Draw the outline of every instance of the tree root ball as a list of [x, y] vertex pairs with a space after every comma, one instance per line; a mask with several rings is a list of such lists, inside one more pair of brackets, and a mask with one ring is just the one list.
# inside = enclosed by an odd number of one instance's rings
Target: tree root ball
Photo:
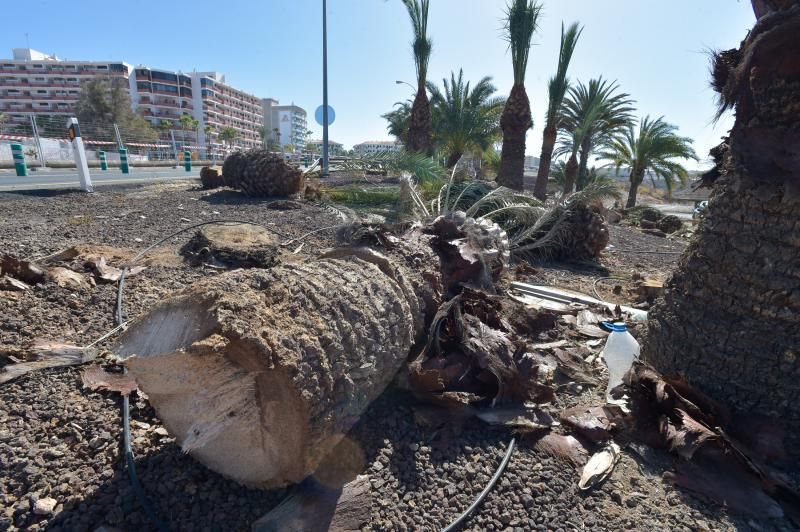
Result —
[[673, 233], [679, 230], [683, 227], [683, 223], [680, 218], [674, 215], [666, 215], [657, 222], [656, 227], [659, 230], [667, 234]]

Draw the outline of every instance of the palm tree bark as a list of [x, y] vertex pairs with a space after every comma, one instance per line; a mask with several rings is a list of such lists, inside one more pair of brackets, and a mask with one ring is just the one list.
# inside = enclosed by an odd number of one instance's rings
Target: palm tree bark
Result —
[[549, 124], [545, 129], [543, 135], [542, 150], [541, 148], [539, 167], [534, 189], [534, 196], [543, 201], [546, 199], [547, 191], [547, 187], [554, 148], [557, 138], [557, 129], [555, 124]]
[[738, 51], [718, 56], [714, 70], [714, 85], [722, 94], [723, 106], [736, 106], [736, 120], [730, 136], [730, 148], [717, 172], [707, 174], [714, 187], [708, 214], [667, 285], [664, 296], [652, 309], [642, 355], [666, 375], [683, 377], [713, 398], [739, 410], [776, 417], [786, 429], [786, 448], [795, 468], [800, 461], [800, 290], [798, 286], [800, 246], [800, 154], [800, 60], [800, 2], [794, 1], [792, 8], [761, 17]]
[[453, 152], [448, 155], [446, 163], [447, 168], [452, 169], [458, 162], [462, 158], [463, 152]]
[[566, 195], [572, 193], [573, 191], [578, 173], [578, 163], [576, 155], [573, 153], [568, 160], [565, 167], [565, 176], [563, 193]]
[[626, 209], [629, 209], [635, 207], [637, 199], [638, 189], [640, 185], [643, 181], [644, 173], [637, 170], [631, 173], [630, 185], [629, 192], [626, 204]]
[[581, 145], [579, 164], [578, 175], [576, 183], [576, 190], [581, 190], [586, 187], [588, 180], [588, 161], [592, 147], [591, 144], [590, 132], [585, 137]]
[[532, 125], [532, 118], [529, 100], [523, 84], [514, 84], [501, 117], [501, 128], [503, 132], [503, 140], [500, 169], [497, 180], [498, 184], [515, 190], [522, 191], [524, 186], [524, 167], [526, 134]]
[[408, 141], [407, 148], [411, 151], [432, 154], [431, 109], [430, 104], [424, 84], [418, 88], [417, 93], [412, 106], [410, 127], [407, 135]]

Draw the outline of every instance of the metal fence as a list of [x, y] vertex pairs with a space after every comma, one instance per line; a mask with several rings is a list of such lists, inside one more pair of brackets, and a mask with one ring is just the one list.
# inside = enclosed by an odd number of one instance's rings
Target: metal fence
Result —
[[[79, 125], [89, 162], [99, 162], [99, 153], [104, 151], [109, 165], [116, 165], [119, 161], [119, 148], [127, 148], [129, 161], [134, 164], [144, 161], [161, 161], [165, 163], [182, 161], [184, 150], [189, 150], [193, 160], [223, 160], [226, 151], [218, 145], [208, 146], [199, 145], [197, 132], [178, 128], [165, 130], [155, 130], [151, 128], [121, 125], [99, 121], [83, 120]], [[11, 143], [22, 144], [27, 164], [32, 167], [65, 164], [74, 161], [73, 147], [68, 137], [66, 115], [38, 115], [31, 114], [26, 122], [0, 123], [0, 165], [7, 168], [12, 164]]]

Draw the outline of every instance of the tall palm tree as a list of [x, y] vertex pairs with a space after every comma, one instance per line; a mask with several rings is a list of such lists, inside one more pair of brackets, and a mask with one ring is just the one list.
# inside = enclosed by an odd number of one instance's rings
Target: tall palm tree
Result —
[[497, 180], [499, 184], [516, 190], [522, 190], [524, 177], [525, 142], [527, 131], [533, 126], [530, 104], [524, 85], [524, 80], [526, 72], [532, 37], [537, 29], [541, 6], [536, 0], [510, 0], [506, 12], [504, 33], [511, 49], [514, 84], [501, 116], [501, 126], [503, 133], [503, 140], [500, 171]]
[[561, 108], [559, 119], [562, 125], [562, 144], [571, 144], [570, 157], [567, 163], [567, 172], [564, 193], [571, 193], [574, 185], [579, 191], [585, 186], [588, 173], [588, 161], [592, 152], [609, 138], [628, 127], [631, 122], [634, 109], [631, 105], [633, 101], [628, 94], [618, 92], [618, 84], [599, 78], [590, 80], [588, 84], [579, 82], [577, 86], [570, 88]]
[[677, 127], [663, 121], [663, 117], [653, 120], [648, 116], [641, 120], [637, 132], [635, 126], [630, 124], [622, 134], [609, 140], [604, 147], [603, 151], [598, 154], [598, 158], [610, 160], [618, 169], [624, 165], [630, 172], [630, 188], [626, 208], [635, 207], [638, 189], [648, 172], [655, 177], [662, 178], [671, 193], [675, 178], [684, 184], [688, 178], [688, 173], [684, 166], [673, 159], [699, 159], [691, 145], [693, 141], [689, 138], [676, 135]]
[[779, 426], [766, 425], [770, 434], [785, 434], [783, 445], [776, 439], [777, 448], [788, 451], [787, 466], [800, 464], [800, 297], [798, 290], [798, 259], [800, 255], [798, 192], [800, 140], [800, 89], [798, 85], [800, 48], [800, 0], [752, 0], [758, 20], [738, 49], [717, 53], [712, 70], [714, 87], [720, 94], [721, 110], [735, 108], [735, 121], [727, 143], [711, 152], [719, 164], [702, 181], [713, 188], [708, 212], [649, 315], [648, 328], [641, 355], [665, 375], [683, 378], [712, 398], [749, 415], [736, 415], [736, 420], [754, 420], [758, 414], [771, 417]]
[[500, 137], [499, 121], [501, 112], [505, 103], [505, 99], [492, 97], [497, 90], [491, 82], [491, 77], [484, 77], [470, 90], [470, 83], [463, 80], [463, 70], [460, 69], [458, 79], [453, 72], [449, 81], [443, 78], [443, 90], [428, 82], [428, 90], [431, 94], [433, 133], [434, 144], [446, 154], [446, 167], [453, 168], [463, 154], [469, 151], [484, 152]]
[[432, 49], [432, 41], [428, 36], [428, 14], [430, 0], [402, 0], [408, 12], [411, 21], [413, 32], [412, 48], [414, 57], [417, 82], [417, 92], [412, 106], [407, 148], [412, 151], [432, 153], [431, 107], [426, 90], [428, 64]]
[[557, 137], [558, 115], [565, 95], [569, 87], [569, 80], [567, 76], [568, 68], [575, 48], [583, 28], [576, 22], [570, 25], [566, 32], [562, 21], [560, 51], [556, 74], [550, 78], [548, 85], [548, 107], [546, 113], [540, 160], [534, 191], [534, 196], [541, 200], [546, 199], [546, 192], [553, 152]]

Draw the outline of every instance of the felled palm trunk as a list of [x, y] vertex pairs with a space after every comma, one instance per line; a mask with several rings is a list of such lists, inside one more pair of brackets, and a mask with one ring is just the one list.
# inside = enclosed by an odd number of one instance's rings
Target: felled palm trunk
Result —
[[127, 359], [125, 363], [169, 430], [185, 450], [210, 468], [242, 483], [266, 487], [280, 486], [300, 481], [312, 471], [392, 379], [425, 328], [426, 305], [436, 300], [435, 289], [439, 262], [422, 236], [403, 252], [408, 264], [365, 249], [340, 249], [328, 258], [296, 264], [287, 264], [268, 269], [236, 270], [200, 282], [174, 298], [160, 304], [126, 331], [116, 352]]
[[424, 345], [426, 327], [438, 309], [442, 294], [455, 295], [463, 284], [490, 289], [508, 259], [507, 236], [495, 226], [464, 218], [462, 213], [439, 219], [422, 230], [416, 227], [399, 237], [380, 226], [354, 226], [342, 229], [337, 237], [346, 244], [315, 260], [265, 269], [238, 270], [206, 279], [158, 306], [127, 329], [117, 350], [166, 426], [184, 449], [213, 470], [246, 484], [272, 488], [298, 482], [312, 472], [387, 385], [415, 349]]
[[557, 138], [557, 130], [555, 125], [548, 125], [544, 130], [542, 147], [538, 171], [534, 189], [534, 196], [542, 201], [546, 200], [547, 186], [555, 143]]
[[800, 453], [800, 293], [798, 289], [800, 245], [800, 71], [800, 2], [794, 1], [791, 8], [762, 16], [739, 50], [722, 53], [715, 62], [714, 83], [726, 105], [736, 106], [736, 121], [730, 137], [730, 149], [719, 170], [708, 175], [716, 179], [708, 215], [665, 289], [665, 294], [650, 313], [649, 330], [643, 349], [644, 357], [667, 375], [680, 375], [715, 399], [740, 410], [775, 416], [786, 428], [787, 450], [797, 463]]
[[500, 124], [503, 132], [503, 140], [500, 169], [497, 180], [498, 184], [519, 191], [523, 189], [524, 179], [525, 138], [528, 130], [532, 125], [532, 121], [529, 100], [523, 85], [515, 83], [503, 111]]

